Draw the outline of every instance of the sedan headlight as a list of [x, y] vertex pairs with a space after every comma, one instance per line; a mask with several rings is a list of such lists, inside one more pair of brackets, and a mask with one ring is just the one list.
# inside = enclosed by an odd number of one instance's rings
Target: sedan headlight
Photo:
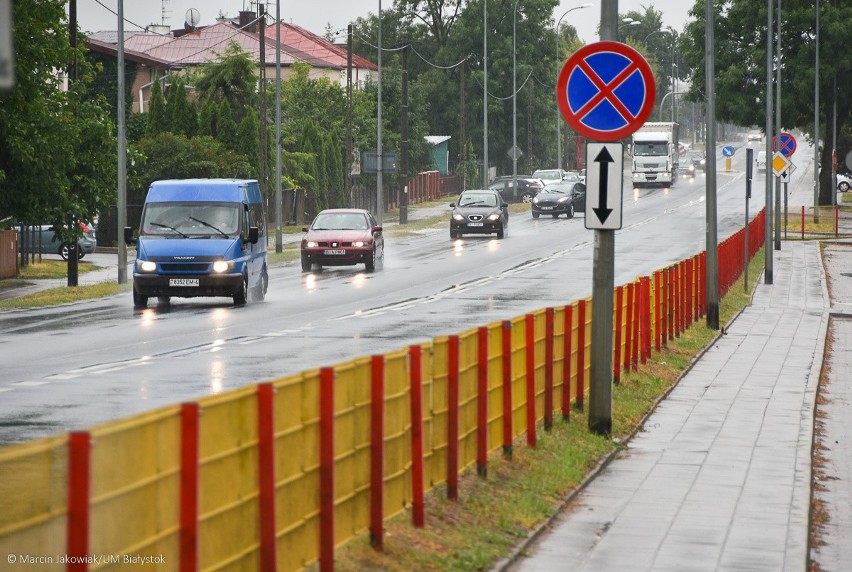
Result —
[[571, 197], [565, 197], [558, 199], [557, 203], [563, 203], [571, 199], [569, 198]]
[[353, 244], [354, 247], [362, 247], [367, 246], [371, 243], [368, 241], [357, 241], [353, 242]]
[[138, 267], [141, 272], [152, 272], [156, 271], [156, 263], [151, 261], [138, 261]]
[[307, 241], [306, 243], [306, 247], [311, 248], [315, 248], [319, 246], [318, 242], [312, 241]]
[[487, 217], [489, 221], [496, 221], [500, 218], [500, 214], [498, 213], [493, 213]]
[[454, 213], [452, 216], [453, 219], [457, 221], [462, 221], [464, 220], [464, 216], [462, 214], [458, 213]]
[[532, 201], [533, 203], [538, 204], [539, 201], [538, 197], [534, 197]]
[[223, 273], [228, 271], [233, 268], [233, 261], [224, 261], [220, 260], [214, 262], [212, 268], [214, 272], [219, 273]]

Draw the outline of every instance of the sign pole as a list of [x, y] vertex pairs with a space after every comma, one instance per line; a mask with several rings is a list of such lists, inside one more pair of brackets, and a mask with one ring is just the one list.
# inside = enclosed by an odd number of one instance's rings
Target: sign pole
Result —
[[751, 197], [753, 158], [753, 149], [749, 148], [746, 151], [746, 185], [745, 208], [745, 222], [744, 226], [745, 230], [744, 251], [744, 267], [743, 271], [744, 277], [744, 292], [748, 294], [748, 270], [750, 261], [749, 258], [749, 201]]

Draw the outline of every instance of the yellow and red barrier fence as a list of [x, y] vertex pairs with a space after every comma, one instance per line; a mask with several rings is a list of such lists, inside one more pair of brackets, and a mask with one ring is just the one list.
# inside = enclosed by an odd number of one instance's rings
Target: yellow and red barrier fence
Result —
[[[509, 456], [517, 439], [525, 434], [527, 446], [535, 447], [540, 422], [545, 431], [552, 427], [554, 412], [569, 420], [572, 404], [582, 408], [589, 375], [591, 299], [584, 299], [559, 307], [552, 307], [381, 355], [370, 356], [136, 416], [83, 431], [0, 449], [0, 552], [9, 555], [8, 565], [37, 562], [42, 570], [117, 570], [141, 561], [158, 570], [298, 570], [318, 562], [322, 571], [334, 568], [334, 549], [364, 531], [377, 551], [383, 549], [383, 521], [409, 509], [415, 526], [424, 526], [424, 494], [443, 485], [449, 498], [458, 497], [458, 475], [470, 467], [486, 478], [490, 452], [500, 449]], [[634, 369], [706, 312], [704, 253], [618, 287], [615, 291], [613, 377]], [[726, 292], [742, 270], [745, 246], [742, 230], [719, 244], [719, 291]], [[759, 249], [763, 241], [763, 211], [750, 223], [749, 258]]]

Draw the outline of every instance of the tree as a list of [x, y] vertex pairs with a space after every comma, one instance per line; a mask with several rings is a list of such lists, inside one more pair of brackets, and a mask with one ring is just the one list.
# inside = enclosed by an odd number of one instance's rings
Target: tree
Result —
[[251, 55], [244, 51], [234, 42], [230, 42], [224, 53], [218, 61], [212, 62], [203, 67], [198, 73], [193, 75], [192, 83], [196, 88], [201, 105], [209, 101], [219, 104], [224, 101], [228, 102], [233, 114], [233, 120], [238, 123], [249, 110], [257, 107], [257, 97], [256, 88], [257, 80], [255, 72], [256, 65]]
[[[14, 48], [16, 56], [16, 84], [12, 92], [0, 94], [0, 219], [10, 217], [24, 223], [53, 223], [61, 226], [59, 231], [64, 240], [73, 240], [81, 235], [75, 220], [90, 220], [110, 201], [115, 189], [114, 165], [115, 153], [114, 125], [109, 116], [110, 107], [105, 98], [89, 91], [94, 73], [81, 48], [74, 52], [69, 43], [64, 1], [34, 0], [27, 3], [15, 3], [13, 17]], [[69, 91], [64, 91], [57, 70], [65, 69], [70, 61], [78, 62], [77, 79], [71, 83]]]
[[217, 126], [217, 133], [216, 138], [226, 147], [232, 150], [238, 151], [240, 146], [237, 131], [237, 125], [233, 117], [231, 106], [228, 100], [225, 99], [218, 105], [216, 122]]
[[[715, 80], [717, 120], [745, 126], [754, 125], [764, 126], [766, 122], [766, 46], [767, 4], [761, 0], [717, 0], [715, 31]], [[786, 3], [781, 13], [782, 47], [781, 120], [782, 128], [795, 129], [814, 134], [815, 26], [814, 7], [806, 4]], [[848, 134], [852, 117], [852, 94], [846, 89], [834, 89], [834, 80], [848, 77], [852, 72], [852, 58], [848, 57], [848, 31], [852, 25], [852, 5], [821, 3], [820, 57], [820, 132], [827, 142], [831, 140], [826, 119], [832, 116], [835, 103], [837, 107], [839, 146], [848, 145]], [[704, 42], [704, 0], [698, 0], [690, 13], [696, 20], [688, 25], [680, 45], [683, 59], [694, 71], [690, 91], [690, 99], [703, 102], [705, 89]], [[821, 147], [820, 204], [830, 204], [833, 191], [830, 184], [831, 145]]]
[[253, 164], [257, 165], [260, 160], [260, 147], [259, 132], [260, 126], [257, 113], [251, 108], [237, 127], [237, 136], [239, 149], [237, 151], [246, 156]]
[[346, 204], [343, 161], [340, 143], [340, 138], [332, 134], [328, 134], [324, 142], [324, 146], [326, 150], [327, 168], [327, 176], [329, 192], [329, 201], [330, 205], [336, 208], [342, 208], [347, 206]]
[[201, 107], [198, 118], [198, 126], [197, 133], [198, 135], [215, 137], [217, 133], [216, 125], [217, 111], [217, 105], [211, 100], [207, 100]]
[[148, 116], [146, 127], [146, 137], [152, 137], [163, 132], [168, 131], [168, 121], [165, 98], [164, 98], [160, 81], [155, 81], [151, 88], [151, 96], [149, 101]]
[[195, 105], [187, 100], [185, 86], [183, 80], [178, 77], [174, 81], [171, 88], [170, 93], [166, 106], [166, 116], [168, 120], [167, 130], [177, 134], [183, 134], [191, 138], [196, 132], [198, 123]]

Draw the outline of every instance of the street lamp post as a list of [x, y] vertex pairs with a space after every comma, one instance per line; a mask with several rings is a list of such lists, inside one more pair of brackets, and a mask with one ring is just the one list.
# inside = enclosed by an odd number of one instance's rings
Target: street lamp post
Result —
[[514, 1], [513, 8], [513, 41], [512, 45], [513, 49], [513, 93], [512, 97], [513, 107], [513, 143], [512, 152], [513, 174], [512, 183], [513, 181], [513, 192], [517, 195], [517, 146], [516, 142], [517, 130], [517, 120], [516, 101], [517, 97], [516, 76], [516, 26], [517, 0]]
[[[557, 82], [560, 71], [560, 39], [561, 41], [560, 26], [563, 18], [572, 11], [585, 8], [592, 7], [593, 3], [587, 3], [569, 9], [563, 13], [558, 20], [555, 28], [556, 34], [556, 74]], [[562, 161], [562, 147], [561, 143], [562, 137], [562, 123], [560, 115], [560, 111], [557, 104], [556, 109], [556, 125], [557, 147], [557, 165], [560, 170], [563, 166]]]

